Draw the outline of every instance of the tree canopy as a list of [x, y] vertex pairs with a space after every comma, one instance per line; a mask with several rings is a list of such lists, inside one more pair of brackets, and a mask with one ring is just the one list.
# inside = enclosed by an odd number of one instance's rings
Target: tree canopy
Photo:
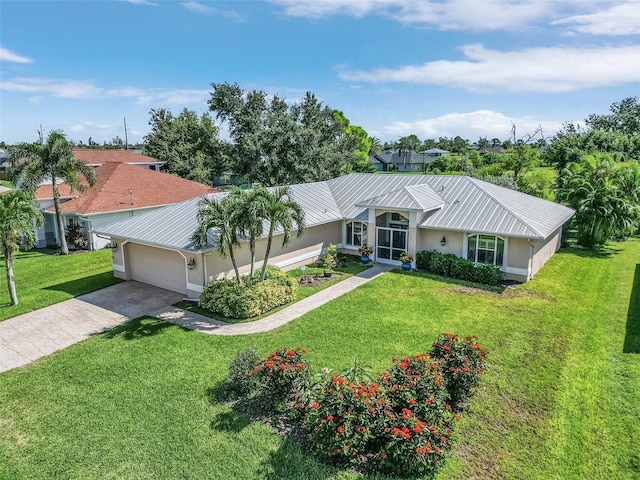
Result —
[[281, 185], [325, 180], [357, 170], [363, 163], [363, 152], [369, 152], [368, 134], [358, 127], [350, 125], [342, 113], [322, 104], [310, 91], [298, 102], [290, 105], [282, 98], [276, 95], [270, 96], [264, 91], [254, 90], [246, 92], [237, 84], [213, 83], [211, 97], [208, 101], [209, 108], [219, 120], [226, 122], [232, 142], [231, 148], [233, 171], [265, 186]]
[[150, 133], [144, 137], [143, 153], [165, 162], [164, 169], [181, 177], [206, 184], [213, 184], [213, 175], [218, 175], [226, 171], [229, 166], [229, 160], [226, 146], [218, 137], [218, 129], [208, 113], [204, 113], [200, 116], [194, 111], [185, 108], [175, 117], [170, 110], [162, 108], [150, 111], [151, 117], [149, 123], [152, 128]]

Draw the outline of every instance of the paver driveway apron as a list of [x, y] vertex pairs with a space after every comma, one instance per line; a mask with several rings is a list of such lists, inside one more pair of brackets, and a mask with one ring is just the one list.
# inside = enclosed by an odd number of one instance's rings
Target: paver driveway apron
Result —
[[38, 359], [102, 332], [110, 329], [128, 320], [153, 313], [182, 299], [183, 295], [133, 281], [127, 281], [72, 299], [0, 322], [0, 372], [28, 364]]

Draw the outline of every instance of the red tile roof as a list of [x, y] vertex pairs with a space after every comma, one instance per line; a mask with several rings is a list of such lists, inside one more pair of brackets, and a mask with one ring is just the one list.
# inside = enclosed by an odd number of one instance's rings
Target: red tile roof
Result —
[[92, 149], [86, 149], [74, 148], [73, 151], [76, 158], [90, 164], [121, 163], [156, 163], [160, 161], [154, 158], [127, 150], [109, 149], [100, 150]]
[[[58, 184], [60, 197], [79, 196], [61, 204], [62, 212], [75, 212], [79, 214], [89, 214], [173, 204], [209, 193], [222, 191], [215, 188], [168, 174], [153, 171], [149, 169], [127, 164], [108, 163], [95, 168], [96, 180], [94, 187], [88, 188], [82, 193], [70, 191], [70, 187], [66, 184]], [[41, 185], [36, 191], [36, 199], [49, 199], [53, 197], [51, 185]], [[46, 211], [54, 211], [52, 206]]]

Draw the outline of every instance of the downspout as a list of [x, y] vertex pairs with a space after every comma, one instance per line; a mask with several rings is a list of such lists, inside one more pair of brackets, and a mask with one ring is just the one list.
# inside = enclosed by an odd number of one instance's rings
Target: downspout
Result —
[[531, 280], [533, 275], [533, 265], [534, 249], [534, 245], [531, 241], [531, 239], [527, 240], [530, 246], [530, 255], [528, 269], [528, 276], [527, 280]]

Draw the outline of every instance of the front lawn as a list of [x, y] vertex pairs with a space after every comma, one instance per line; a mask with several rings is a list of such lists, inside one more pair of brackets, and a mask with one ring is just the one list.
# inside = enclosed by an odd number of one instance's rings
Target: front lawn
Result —
[[[113, 276], [112, 269], [111, 251], [107, 249], [91, 252], [74, 253], [69, 255], [58, 255], [46, 254], [37, 250], [18, 253], [14, 265], [14, 274], [19, 304], [15, 306], [10, 306], [10, 300], [4, 273], [0, 282], [0, 321], [93, 291], [120, 282]], [[6, 271], [4, 257], [0, 261], [0, 267], [3, 273]]]
[[601, 255], [572, 248], [555, 255], [532, 282], [498, 294], [409, 273], [392, 271], [270, 333], [237, 337], [209, 336], [150, 318], [136, 320], [50, 356], [35, 365], [0, 374], [0, 478], [70, 478], [357, 479], [359, 475], [322, 464], [263, 425], [219, 404], [210, 391], [226, 376], [229, 359], [238, 351], [256, 344], [262, 354], [282, 346], [307, 347], [314, 370], [327, 366], [337, 371], [350, 365], [354, 356], [379, 372], [389, 365], [391, 357], [427, 351], [438, 334], [447, 331], [463, 335], [477, 332], [483, 345], [489, 349], [488, 370], [456, 431], [457, 445], [437, 480], [466, 478], [501, 479], [638, 479], [640, 466], [640, 240], [613, 245]]

